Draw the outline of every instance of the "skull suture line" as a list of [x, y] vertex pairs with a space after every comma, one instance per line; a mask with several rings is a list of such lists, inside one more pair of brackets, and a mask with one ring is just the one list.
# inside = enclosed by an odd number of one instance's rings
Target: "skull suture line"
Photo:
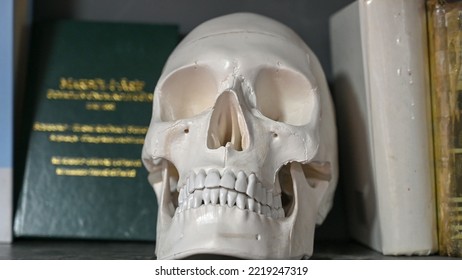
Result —
[[254, 14], [240, 13], [217, 18], [204, 23], [192, 31], [179, 45], [171, 55], [156, 86], [152, 120], [147, 134], [142, 157], [159, 202], [156, 254], [159, 259], [176, 259], [198, 254], [216, 254], [245, 258], [266, 259], [300, 258], [312, 256], [315, 224], [323, 221], [331, 207], [338, 176], [337, 163], [336, 131], [332, 102], [321, 66], [314, 54], [292, 30], [276, 21]]

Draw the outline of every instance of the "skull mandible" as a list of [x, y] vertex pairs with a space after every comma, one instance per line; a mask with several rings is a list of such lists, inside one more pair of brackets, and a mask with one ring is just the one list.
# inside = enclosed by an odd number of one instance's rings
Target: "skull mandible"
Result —
[[333, 106], [323, 71], [317, 58], [299, 37], [287, 27], [269, 18], [249, 13], [237, 13], [210, 20], [196, 27], [177, 47], [168, 59], [154, 93], [153, 115], [143, 149], [142, 159], [150, 174], [149, 179], [157, 195], [159, 207], [157, 226], [156, 254], [159, 259], [176, 259], [198, 254], [214, 254], [253, 259], [280, 259], [309, 257], [312, 253], [315, 224], [321, 224], [331, 207], [338, 176], [336, 130]]

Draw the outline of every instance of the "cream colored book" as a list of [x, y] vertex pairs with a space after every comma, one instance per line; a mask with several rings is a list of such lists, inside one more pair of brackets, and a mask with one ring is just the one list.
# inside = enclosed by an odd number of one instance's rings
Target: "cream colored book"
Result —
[[427, 255], [438, 251], [432, 149], [431, 121], [425, 2], [421, 0], [358, 0], [332, 16], [330, 20], [331, 47], [334, 79], [334, 97], [337, 113], [341, 164], [340, 169], [340, 184], [347, 196], [347, 209], [351, 236], [360, 242], [387, 255]]

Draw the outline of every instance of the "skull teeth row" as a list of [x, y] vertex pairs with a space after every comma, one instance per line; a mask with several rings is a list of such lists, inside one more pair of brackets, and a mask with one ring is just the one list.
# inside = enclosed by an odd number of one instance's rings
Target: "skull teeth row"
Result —
[[282, 206], [281, 195], [265, 189], [253, 173], [248, 176], [242, 171], [238, 172], [237, 177], [232, 171], [224, 171], [223, 176], [221, 176], [218, 170], [213, 169], [206, 173], [204, 170], [200, 170], [197, 174], [192, 171], [185, 184], [180, 190], [178, 197], [178, 212], [208, 204], [232, 207], [236, 207], [242, 210], [247, 210], [273, 218], [282, 218], [285, 216]]

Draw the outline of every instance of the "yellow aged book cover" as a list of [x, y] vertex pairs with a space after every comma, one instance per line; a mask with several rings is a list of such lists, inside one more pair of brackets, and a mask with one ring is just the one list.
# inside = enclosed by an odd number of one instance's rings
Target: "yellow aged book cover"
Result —
[[435, 152], [436, 183], [439, 245], [440, 255], [462, 256], [462, 74], [461, 70], [462, 62], [462, 1], [445, 1], [431, 0], [427, 2], [428, 16], [432, 103]]

